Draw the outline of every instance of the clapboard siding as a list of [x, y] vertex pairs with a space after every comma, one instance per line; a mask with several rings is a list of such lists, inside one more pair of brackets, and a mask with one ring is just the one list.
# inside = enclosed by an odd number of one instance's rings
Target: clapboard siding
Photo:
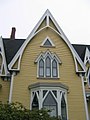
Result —
[[10, 82], [8, 81], [3, 81], [0, 77], [0, 83], [2, 86], [2, 88], [0, 88], [0, 101], [4, 103], [5, 103], [9, 100], [9, 96], [10, 86]]
[[[30, 91], [28, 90], [28, 86], [34, 83], [39, 82], [60, 82], [63, 84], [67, 85], [69, 87], [68, 98], [67, 96], [68, 102], [68, 107], [69, 119], [72, 120], [85, 120], [85, 112], [83, 95], [82, 90], [82, 86], [80, 77], [76, 74], [75, 69], [75, 65], [74, 61], [73, 56], [70, 50], [66, 44], [60, 37], [59, 35], [58, 35], [50, 29], [48, 28], [46, 28], [36, 35], [27, 46], [23, 54], [21, 62], [21, 66], [20, 73], [16, 76], [14, 78], [13, 98], [13, 102], [18, 101], [25, 105], [28, 109], [30, 106]], [[34, 62], [39, 54], [42, 52], [46, 52], [48, 50], [52, 52], [52, 53], [56, 53], [57, 55], [60, 59], [62, 63], [63, 64], [59, 65], [60, 73], [60, 78], [58, 79], [37, 79], [37, 64], [34, 63]], [[55, 47], [50, 48], [40, 47], [43, 41], [48, 35], [55, 45]]]

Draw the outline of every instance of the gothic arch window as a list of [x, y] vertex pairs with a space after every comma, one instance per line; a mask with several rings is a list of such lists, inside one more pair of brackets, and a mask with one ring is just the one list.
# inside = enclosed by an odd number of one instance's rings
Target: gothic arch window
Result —
[[44, 62], [42, 58], [39, 62], [39, 75], [40, 77], [44, 77]]
[[63, 120], [67, 120], [67, 112], [65, 99], [63, 94], [62, 93], [61, 105], [61, 116]]
[[54, 59], [52, 62], [52, 75], [53, 77], [57, 77], [58, 76], [57, 65], [57, 61]]
[[47, 57], [45, 61], [46, 71], [46, 77], [51, 77], [51, 61], [50, 57]]
[[36, 83], [29, 86], [30, 92], [31, 90], [30, 103], [30, 109], [36, 108], [41, 109], [43, 108], [51, 111], [47, 113], [51, 114], [49, 115], [52, 116], [61, 116], [62, 118], [62, 120], [67, 120], [68, 116], [67, 107], [67, 93], [68, 87], [58, 82], [59, 83], [54, 83], [56, 82], [52, 83], [40, 82], [41, 83]]
[[32, 104], [32, 109], [38, 109], [39, 107], [38, 99], [36, 93], [35, 93]]
[[49, 92], [43, 103], [43, 108], [47, 108], [45, 109], [50, 110], [49, 114], [51, 115], [49, 116], [57, 116], [57, 103], [55, 99], [52, 95], [51, 92]]
[[37, 63], [37, 77], [42, 78], [59, 78], [59, 64], [61, 64], [61, 62], [57, 56], [55, 55], [57, 54], [53, 54], [49, 51], [48, 51], [44, 53], [41, 53], [36, 60], [35, 63]]

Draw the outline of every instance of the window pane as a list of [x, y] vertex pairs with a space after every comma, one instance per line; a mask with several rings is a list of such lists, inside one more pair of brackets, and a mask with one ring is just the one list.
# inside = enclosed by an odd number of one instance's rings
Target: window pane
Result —
[[44, 46], [52, 46], [51, 42], [47, 39], [45, 43], [44, 42]]
[[51, 115], [49, 116], [57, 116], [57, 103], [55, 99], [52, 95], [50, 91], [43, 103], [43, 107], [46, 108], [46, 109], [52, 111], [48, 113]]
[[51, 61], [49, 57], [47, 57], [46, 60], [46, 77], [50, 77], [51, 75]]
[[41, 59], [39, 62], [39, 75], [40, 77], [44, 77], [44, 61]]
[[53, 67], [57, 68], [55, 67], [57, 67], [57, 63], [56, 60], [53, 60], [53, 64], [52, 62]]
[[66, 104], [65, 100], [64, 95], [62, 95], [61, 106], [61, 115], [63, 120], [67, 120], [67, 115]]
[[57, 72], [56, 68], [53, 68], [53, 77], [57, 77]]
[[50, 68], [46, 68], [46, 76], [50, 76]]
[[58, 63], [54, 60], [53, 59], [52, 66], [52, 76], [54, 77], [58, 77], [57, 64]]
[[38, 98], [37, 97], [36, 92], [32, 103], [32, 109], [35, 108], [39, 108]]
[[39, 76], [44, 76], [44, 73], [43, 68], [40, 68], [39, 71]]
[[41, 59], [39, 63], [40, 67], [44, 67], [44, 61]]
[[51, 65], [51, 61], [49, 57], [47, 57], [46, 60], [46, 67], [50, 67]]

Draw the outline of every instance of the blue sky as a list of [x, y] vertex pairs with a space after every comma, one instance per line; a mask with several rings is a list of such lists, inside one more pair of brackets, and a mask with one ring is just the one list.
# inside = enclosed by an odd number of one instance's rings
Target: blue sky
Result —
[[68, 38], [71, 43], [82, 44], [89, 44], [90, 46], [90, 0], [0, 0], [0, 36], [2, 36], [4, 38], [8, 38], [10, 37], [11, 29], [12, 27], [16, 27], [16, 38], [27, 38], [30, 33], [39, 20], [46, 10], [47, 9], [49, 9], [52, 14], [64, 32]]

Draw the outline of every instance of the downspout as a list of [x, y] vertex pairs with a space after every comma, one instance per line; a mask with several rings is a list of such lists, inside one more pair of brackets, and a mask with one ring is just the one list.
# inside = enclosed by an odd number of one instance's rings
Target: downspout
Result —
[[9, 99], [9, 103], [13, 102], [12, 101], [12, 97], [13, 87], [14, 77], [15, 73], [13, 72], [11, 76], [11, 80], [10, 87]]
[[86, 97], [85, 93], [84, 80], [82, 74], [80, 74], [81, 79], [82, 83], [82, 86], [84, 98], [84, 102], [86, 114], [86, 120], [89, 120], [88, 110], [87, 105]]

